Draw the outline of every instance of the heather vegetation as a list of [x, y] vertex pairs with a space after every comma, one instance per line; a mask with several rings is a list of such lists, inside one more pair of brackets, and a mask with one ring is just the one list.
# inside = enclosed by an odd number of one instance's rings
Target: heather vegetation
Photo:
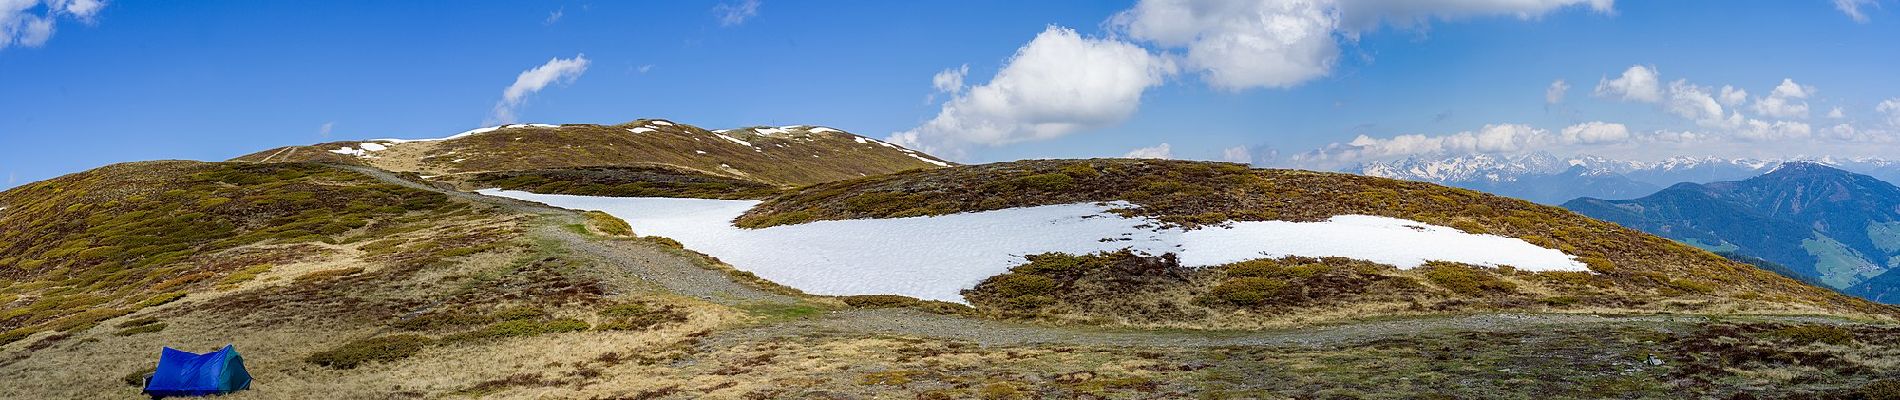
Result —
[[778, 192], [777, 187], [755, 181], [713, 175], [672, 167], [653, 165], [648, 166], [600, 167], [505, 171], [477, 173], [463, 180], [465, 185], [474, 188], [498, 188], [548, 194], [624, 197], [671, 197], [729, 199], [750, 199], [767, 197]]
[[0, 336], [0, 344], [43, 331], [69, 332], [88, 328], [100, 321], [173, 301], [193, 292], [215, 287], [228, 288], [248, 282], [278, 263], [295, 262], [327, 251], [325, 246], [353, 242], [416, 225], [423, 220], [472, 214], [468, 206], [450, 201], [442, 194], [382, 184], [353, 173], [315, 164], [231, 164], [166, 161], [115, 165], [23, 186], [0, 195], [0, 275]]
[[[272, 149], [239, 157], [233, 161], [268, 162], [317, 161], [367, 165], [387, 170], [445, 176], [483, 172], [620, 167], [641, 168], [664, 165], [714, 176], [751, 181], [782, 188], [938, 166], [935, 158], [839, 131], [806, 127], [761, 130], [741, 129], [716, 132], [690, 125], [639, 120], [619, 125], [569, 124], [553, 127], [518, 125], [450, 140], [401, 143], [367, 157], [341, 156], [330, 151], [357, 146], [358, 142], [338, 142]], [[622, 189], [577, 185], [568, 189], [615, 191]], [[642, 188], [638, 191], [674, 190], [663, 186]], [[703, 193], [729, 193], [733, 190], [721, 189]]]
[[[1593, 273], [1545, 273], [1536, 278], [1489, 280], [1488, 275], [1524, 275], [1513, 271], [1496, 272], [1457, 267], [1430, 266], [1401, 274], [1413, 277], [1412, 282], [1496, 304], [1514, 298], [1522, 308], [1558, 304], [1585, 309], [1596, 307], [1624, 310], [1785, 313], [1817, 312], [1890, 318], [1896, 309], [1848, 297], [1682, 244], [1539, 204], [1432, 184], [1312, 171], [1251, 169], [1239, 164], [1160, 160], [1094, 159], [1090, 160], [1035, 160], [923, 170], [814, 185], [768, 200], [739, 219], [740, 226], [759, 227], [816, 220], [901, 217], [1080, 202], [1126, 201], [1134, 205], [1117, 212], [1156, 219], [1159, 224], [1195, 229], [1224, 222], [1265, 220], [1318, 221], [1337, 215], [1358, 214], [1402, 218], [1456, 228], [1467, 232], [1512, 237], [1577, 256]], [[1251, 279], [1222, 290], [1230, 296], [1278, 298], [1272, 282]], [[1054, 304], [1050, 298], [1027, 295], [972, 301], [1001, 307], [1006, 300], [1021, 305]], [[1176, 278], [1165, 274], [1137, 279], [1103, 278], [1121, 285], [1143, 282], [1173, 283]], [[996, 288], [1044, 287], [1050, 282], [1029, 280], [1007, 283]], [[1539, 301], [1528, 287], [1555, 289], [1549, 301]], [[1128, 271], [1102, 271], [1109, 276], [1128, 275]], [[1546, 281], [1554, 283], [1529, 285], [1514, 281]], [[1378, 290], [1383, 295], [1404, 295], [1390, 290]], [[1405, 305], [1430, 310], [1431, 304]], [[1090, 308], [1078, 304], [1061, 307]]]

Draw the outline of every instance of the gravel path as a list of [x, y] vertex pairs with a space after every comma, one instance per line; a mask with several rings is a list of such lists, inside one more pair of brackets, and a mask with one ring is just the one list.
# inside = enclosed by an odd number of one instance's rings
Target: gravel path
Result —
[[[1390, 338], [1440, 332], [1478, 332], [1485, 333], [1534, 332], [1579, 325], [1604, 325], [1687, 326], [1712, 321], [1711, 317], [1676, 315], [1607, 316], [1580, 314], [1482, 314], [1385, 319], [1262, 331], [1199, 331], [1143, 330], [1090, 327], [1059, 327], [935, 314], [907, 309], [837, 310], [817, 316], [721, 331], [706, 338], [707, 345], [735, 344], [783, 337], [825, 333], [924, 337], [972, 342], [983, 345], [1067, 345], [1157, 347], [1208, 347], [1253, 346], [1315, 348], [1346, 346]], [[343, 168], [406, 187], [443, 193], [456, 198], [504, 207], [508, 210], [551, 218], [553, 223], [539, 223], [530, 234], [554, 240], [579, 256], [618, 267], [662, 290], [734, 306], [769, 304], [797, 305], [799, 298], [769, 292], [728, 278], [722, 271], [704, 268], [674, 250], [647, 243], [597, 239], [562, 228], [585, 220], [578, 212], [530, 202], [459, 191], [452, 188], [408, 180], [386, 171], [367, 167], [338, 165]], [[1834, 318], [1761, 316], [1736, 318], [1809, 323], [1855, 323]]]

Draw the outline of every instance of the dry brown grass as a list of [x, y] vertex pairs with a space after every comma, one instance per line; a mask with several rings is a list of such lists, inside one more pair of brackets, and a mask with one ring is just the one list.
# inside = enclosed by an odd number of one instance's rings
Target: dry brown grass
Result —
[[[650, 125], [642, 120], [619, 125], [570, 124], [555, 128], [515, 127], [448, 141], [405, 143], [376, 154], [377, 158], [361, 159], [327, 152], [340, 147], [354, 147], [360, 142], [336, 142], [268, 150], [232, 159], [236, 161], [260, 162], [269, 157], [271, 162], [308, 161], [368, 165], [392, 171], [417, 172], [426, 175], [450, 175], [497, 171], [514, 171], [571, 168], [666, 165], [712, 175], [788, 187], [938, 166], [917, 159], [933, 157], [919, 153], [915, 157], [901, 149], [858, 140], [862, 138], [848, 133], [796, 131], [784, 134], [760, 135], [748, 130], [729, 131], [724, 134], [753, 144], [747, 147], [721, 138], [710, 131], [686, 124]], [[638, 126], [656, 131], [634, 134], [627, 130]]]
[[[1805, 284], [1682, 244], [1547, 206], [1466, 190], [1425, 183], [1312, 171], [1251, 169], [1239, 164], [1158, 160], [1092, 159], [1088, 160], [1032, 160], [913, 171], [814, 185], [769, 200], [739, 218], [740, 226], [758, 227], [823, 220], [933, 215], [1039, 205], [1125, 200], [1137, 206], [1120, 212], [1189, 228], [1226, 221], [1278, 220], [1315, 221], [1338, 215], [1357, 214], [1403, 218], [1481, 233], [1513, 237], [1578, 256], [1591, 267], [1595, 277], [1623, 298], [1644, 301], [1589, 305], [1656, 311], [1680, 311], [1652, 307], [1682, 298], [1682, 303], [1707, 309], [1821, 310], [1831, 314], [1892, 319], [1900, 310]], [[1595, 289], [1541, 285], [1529, 289], [1564, 296]]]

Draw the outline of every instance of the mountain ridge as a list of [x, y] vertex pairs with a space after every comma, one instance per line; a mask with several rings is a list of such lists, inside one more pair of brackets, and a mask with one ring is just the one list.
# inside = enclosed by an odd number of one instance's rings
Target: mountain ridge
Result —
[[1763, 175], [1736, 181], [1679, 184], [1645, 197], [1628, 200], [1581, 198], [1563, 204], [1567, 209], [1673, 239], [1687, 241], [1712, 250], [1724, 250], [1772, 261], [1820, 280], [1835, 288], [1861, 294], [1888, 291], [1883, 287], [1862, 287], [1858, 285], [1895, 269], [1900, 247], [1889, 233], [1900, 219], [1900, 187], [1866, 175], [1853, 173], [1817, 163], [1791, 162], [1780, 164]]
[[1776, 159], [1725, 158], [1710, 156], [1677, 156], [1649, 162], [1613, 159], [1586, 155], [1560, 157], [1547, 152], [1508, 155], [1414, 156], [1396, 160], [1367, 162], [1347, 167], [1340, 171], [1371, 176], [1429, 182], [1483, 191], [1555, 205], [1581, 197], [1612, 199], [1636, 198], [1681, 182], [1709, 183], [1718, 181], [1739, 180], [1761, 175], [1784, 163], [1804, 162], [1819, 163], [1869, 175], [1889, 182], [1900, 181], [1900, 162], [1873, 157], [1845, 158], [1823, 157], [1796, 157]]
[[618, 125], [578, 124], [510, 124], [476, 129], [437, 139], [377, 139], [279, 147], [237, 157], [231, 161], [262, 162], [312, 161], [371, 166], [391, 171], [411, 172], [453, 180], [473, 173], [569, 168], [614, 167], [663, 165], [713, 176], [754, 181], [781, 187], [800, 186], [832, 180], [951, 165], [948, 161], [886, 142], [827, 127], [808, 125], [772, 127], [761, 126], [716, 130], [660, 119], [642, 119]]

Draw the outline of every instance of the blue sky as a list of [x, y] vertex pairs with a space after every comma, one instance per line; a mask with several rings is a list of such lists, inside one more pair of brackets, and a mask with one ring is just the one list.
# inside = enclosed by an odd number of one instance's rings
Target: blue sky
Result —
[[[1616, 1], [1601, 0], [1220, 2], [1169, 0], [1142, 2], [869, 1], [551, 2], [267, 2], [242, 1], [130, 2], [0, 0], [0, 188], [117, 162], [157, 159], [219, 160], [282, 145], [384, 137], [439, 137], [497, 121], [505, 89], [516, 84], [519, 102], [509, 108], [516, 122], [613, 123], [652, 116], [713, 128], [753, 125], [819, 124], [904, 143], [969, 163], [1048, 157], [1122, 156], [1142, 147], [1145, 155], [1317, 168], [1410, 155], [1545, 151], [1641, 159], [1675, 155], [1772, 156], [1819, 155], [1900, 157], [1900, 82], [1891, 71], [1900, 66], [1900, 3], [1864, 1]], [[561, 62], [540, 86], [517, 79], [550, 61]], [[1553, 103], [1546, 95], [1559, 78], [1569, 87]], [[1722, 97], [1724, 85], [1748, 94]]]

